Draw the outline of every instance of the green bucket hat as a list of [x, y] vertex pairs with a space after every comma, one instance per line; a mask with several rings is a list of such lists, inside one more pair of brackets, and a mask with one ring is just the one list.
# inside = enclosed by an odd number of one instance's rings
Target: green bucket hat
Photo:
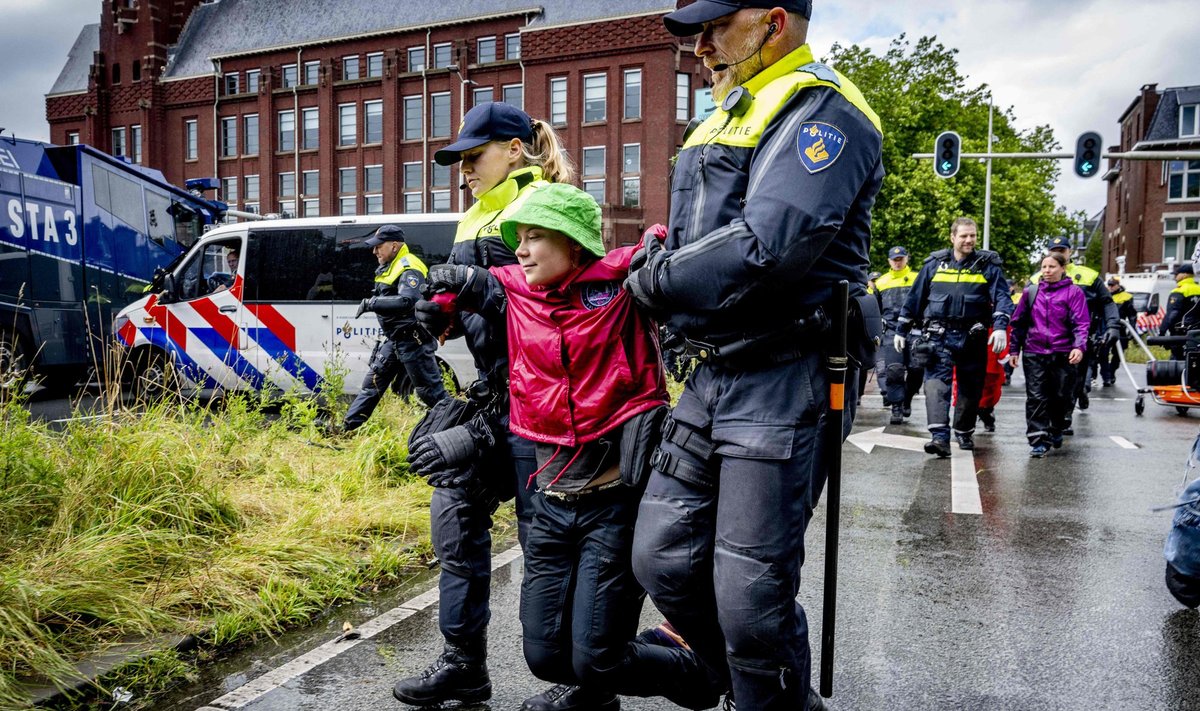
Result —
[[604, 257], [605, 251], [601, 236], [601, 210], [593, 198], [580, 189], [566, 183], [552, 183], [534, 191], [517, 210], [500, 225], [503, 242], [514, 252], [519, 244], [517, 229], [518, 224], [526, 224], [559, 231], [582, 246], [587, 251], [598, 257]]

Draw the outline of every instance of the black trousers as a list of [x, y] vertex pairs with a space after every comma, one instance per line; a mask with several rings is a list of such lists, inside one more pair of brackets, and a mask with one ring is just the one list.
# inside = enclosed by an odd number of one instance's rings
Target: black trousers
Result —
[[1071, 398], [1079, 372], [1078, 367], [1070, 364], [1066, 353], [1041, 354], [1022, 354], [1027, 396], [1026, 405], [1027, 437], [1031, 446], [1041, 443], [1049, 444], [1051, 440], [1061, 437], [1063, 429], [1071, 425]]
[[380, 344], [373, 354], [368, 372], [357, 396], [347, 411], [343, 428], [347, 431], [351, 431], [363, 425], [369, 418], [387, 390], [397, 379], [407, 375], [413, 385], [414, 392], [428, 408], [448, 395], [443, 383], [440, 369], [434, 356], [436, 345], [432, 341], [423, 344], [411, 339], [397, 341], [389, 339]]

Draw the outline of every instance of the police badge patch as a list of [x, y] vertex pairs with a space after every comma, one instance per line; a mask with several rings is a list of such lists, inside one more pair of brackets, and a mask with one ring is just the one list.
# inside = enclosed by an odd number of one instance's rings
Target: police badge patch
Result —
[[415, 275], [410, 275], [405, 278], [405, 283], [411, 288], [415, 289], [419, 287], [420, 281]]
[[620, 288], [620, 284], [616, 282], [598, 284], [589, 284], [584, 287], [582, 291], [581, 297], [583, 305], [589, 310], [594, 310], [605, 306], [612, 302], [619, 292]]
[[830, 167], [836, 161], [846, 144], [846, 136], [837, 127], [821, 122], [806, 122], [801, 125], [798, 135], [797, 148], [800, 160], [810, 174], [818, 173]]

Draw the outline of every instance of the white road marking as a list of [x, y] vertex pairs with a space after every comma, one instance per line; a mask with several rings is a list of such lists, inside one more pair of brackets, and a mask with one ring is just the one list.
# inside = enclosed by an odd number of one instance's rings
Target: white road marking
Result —
[[[277, 688], [381, 633], [403, 620], [435, 604], [439, 598], [437, 586], [364, 623], [357, 628], [360, 635], [358, 639], [342, 641], [331, 640], [279, 667], [210, 702], [208, 706], [201, 707], [196, 711], [228, 711], [245, 707]], [[515, 546], [494, 556], [492, 560], [492, 570], [496, 571], [521, 557], [520, 547]]]
[[[951, 467], [951, 513], [982, 515], [982, 507], [973, 452], [959, 449], [956, 442], [952, 442]], [[923, 453], [926, 438], [888, 433], [881, 427], [852, 434], [846, 440], [868, 454], [877, 446]]]
[[887, 433], [885, 428], [881, 427], [850, 435], [847, 440], [866, 453], [870, 453], [874, 447], [878, 446], [924, 453], [923, 447], [926, 442], [925, 438]]
[[1139, 447], [1123, 437], [1118, 436], [1110, 436], [1110, 439], [1119, 446], [1124, 449], [1130, 449], [1134, 450], [1139, 449]]

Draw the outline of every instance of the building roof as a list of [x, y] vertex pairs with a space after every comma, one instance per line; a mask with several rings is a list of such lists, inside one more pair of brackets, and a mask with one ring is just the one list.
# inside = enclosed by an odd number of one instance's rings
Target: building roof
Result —
[[672, 11], [674, 0], [606, 0], [599, 2], [572, 0], [436, 0], [432, 2], [397, 3], [392, 0], [220, 0], [195, 7], [173, 51], [164, 77], [175, 78], [210, 74], [213, 70], [211, 58], [243, 54], [392, 31], [399, 31], [492, 16], [531, 14], [531, 27], [593, 21], [616, 17]]
[[49, 93], [50, 95], [71, 93], [87, 91], [90, 67], [92, 63], [94, 54], [99, 48], [99, 22], [83, 26], [75, 42], [69, 51], [67, 60]]
[[[1164, 89], [1160, 92], [1161, 98], [1146, 134], [1139, 144], [1148, 144], [1169, 141], [1179, 141], [1179, 106], [1189, 104], [1200, 103], [1200, 86], [1191, 86]], [[1194, 141], [1194, 137], [1183, 140]]]

